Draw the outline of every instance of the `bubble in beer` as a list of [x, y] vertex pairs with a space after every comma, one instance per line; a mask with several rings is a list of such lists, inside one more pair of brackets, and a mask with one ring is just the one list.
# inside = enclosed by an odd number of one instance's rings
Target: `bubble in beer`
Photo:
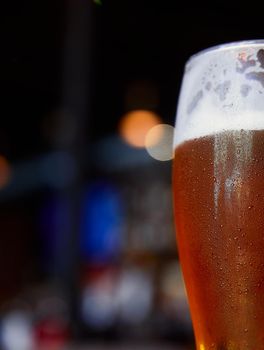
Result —
[[153, 127], [147, 134], [145, 141], [145, 146], [150, 156], [157, 160], [162, 161], [167, 161], [173, 159], [173, 143], [174, 129], [171, 125], [165, 124], [160, 124]]

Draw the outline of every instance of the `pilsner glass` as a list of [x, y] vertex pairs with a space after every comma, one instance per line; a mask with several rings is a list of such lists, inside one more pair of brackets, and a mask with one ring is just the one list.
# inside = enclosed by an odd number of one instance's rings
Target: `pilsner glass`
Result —
[[174, 142], [173, 184], [176, 227], [179, 254], [188, 296], [195, 335], [197, 350], [264, 350], [264, 40], [233, 43], [211, 48], [195, 55], [187, 62], [179, 100]]

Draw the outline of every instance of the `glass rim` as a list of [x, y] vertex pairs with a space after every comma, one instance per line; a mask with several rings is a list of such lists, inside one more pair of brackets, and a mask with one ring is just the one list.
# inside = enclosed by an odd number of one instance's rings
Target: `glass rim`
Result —
[[211, 46], [207, 48], [201, 50], [194, 54], [190, 56], [186, 63], [186, 65], [187, 65], [199, 57], [212, 52], [221, 52], [234, 48], [246, 48], [252, 46], [252, 47], [263, 46], [264, 48], [264, 39], [254, 39], [252, 40], [246, 40], [230, 42]]

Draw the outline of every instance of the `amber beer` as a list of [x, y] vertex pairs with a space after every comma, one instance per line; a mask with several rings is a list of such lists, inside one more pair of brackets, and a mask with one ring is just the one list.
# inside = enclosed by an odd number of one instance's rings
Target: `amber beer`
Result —
[[[174, 203], [178, 249], [188, 296], [195, 335], [197, 350], [264, 350], [264, 103], [260, 96], [264, 91], [264, 85], [255, 79], [250, 80], [247, 74], [262, 72], [262, 63], [258, 57], [260, 51], [264, 46], [264, 42], [232, 44], [224, 48], [213, 48], [193, 59], [184, 79], [178, 108], [175, 140], [174, 144], [175, 152], [173, 171]], [[213, 71], [221, 61], [221, 70], [211, 73], [219, 79], [214, 83], [209, 76], [210, 83], [202, 81], [208, 72]], [[217, 95], [217, 87], [226, 81], [227, 74], [230, 88], [221, 95]], [[246, 84], [252, 95], [243, 95], [242, 90]], [[249, 64], [242, 69], [241, 66], [250, 59], [253, 69], [248, 71]], [[199, 98], [192, 91], [202, 91]]]
[[264, 131], [245, 131], [231, 131], [187, 141], [177, 147], [175, 152], [173, 182], [175, 193], [175, 208], [180, 256], [188, 292], [197, 341], [205, 346], [199, 349], [264, 349], [264, 184]]

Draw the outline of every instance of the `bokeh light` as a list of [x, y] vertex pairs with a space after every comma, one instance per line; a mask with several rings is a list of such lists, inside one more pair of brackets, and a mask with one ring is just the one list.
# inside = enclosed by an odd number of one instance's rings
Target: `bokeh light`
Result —
[[26, 313], [16, 310], [18, 311], [13, 311], [6, 315], [4, 317], [1, 323], [1, 334], [0, 341], [1, 349], [10, 350], [33, 350], [34, 346], [33, 332], [32, 327], [30, 316]]
[[8, 162], [4, 156], [0, 155], [0, 189], [4, 188], [8, 183], [10, 179], [11, 173], [11, 171], [10, 166]]
[[155, 159], [161, 161], [167, 161], [173, 159], [173, 145], [174, 129], [171, 125], [165, 124], [160, 124], [151, 128], [147, 134], [145, 140], [145, 146], [149, 154]]
[[153, 112], [146, 110], [136, 110], [128, 113], [122, 118], [119, 127], [120, 133], [122, 137], [126, 142], [132, 146], [141, 148], [145, 147], [145, 140], [146, 136], [150, 129], [157, 125], [161, 123], [161, 120], [159, 116]]

